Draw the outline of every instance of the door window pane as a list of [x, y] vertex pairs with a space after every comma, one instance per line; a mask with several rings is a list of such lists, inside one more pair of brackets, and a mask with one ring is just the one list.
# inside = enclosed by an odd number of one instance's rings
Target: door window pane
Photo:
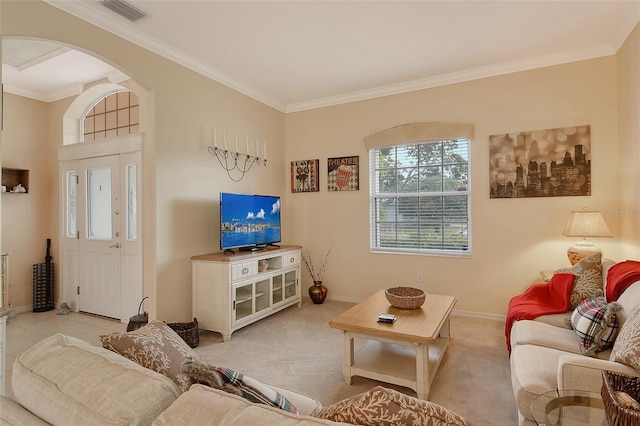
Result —
[[269, 308], [269, 279], [264, 279], [266, 280], [259, 281], [255, 283], [255, 313], [263, 310]]
[[67, 171], [66, 174], [66, 205], [66, 213], [67, 217], [66, 224], [66, 236], [69, 238], [76, 238], [77, 234], [76, 205], [77, 201], [76, 194], [77, 181], [76, 176], [76, 171]]
[[253, 287], [251, 283], [246, 285], [240, 286], [235, 288], [235, 320], [237, 321], [242, 319], [252, 314], [252, 293]]
[[272, 303], [275, 304], [280, 302], [284, 300], [283, 277], [282, 275], [277, 275], [272, 278]]
[[126, 177], [127, 181], [127, 240], [137, 240], [137, 164], [129, 164], [127, 167], [127, 173]]
[[112, 228], [111, 213], [112, 209], [111, 202], [111, 168], [87, 169], [87, 215], [88, 229], [87, 231], [88, 239], [99, 240], [110, 240], [112, 237]]

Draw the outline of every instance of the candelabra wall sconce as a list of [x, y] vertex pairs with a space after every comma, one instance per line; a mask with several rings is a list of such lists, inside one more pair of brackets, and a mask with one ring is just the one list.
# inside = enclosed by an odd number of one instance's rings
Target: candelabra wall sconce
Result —
[[255, 156], [249, 153], [249, 138], [246, 139], [246, 153], [239, 152], [239, 148], [237, 134], [235, 140], [235, 151], [229, 150], [227, 146], [226, 133], [223, 133], [223, 147], [218, 147], [216, 131], [214, 128], [214, 147], [207, 146], [208, 152], [215, 157], [226, 172], [231, 180], [238, 182], [242, 180], [247, 172], [255, 165], [263, 166], [267, 165], [266, 143], [263, 144], [263, 158], [260, 158], [258, 141], [256, 139], [255, 148]]

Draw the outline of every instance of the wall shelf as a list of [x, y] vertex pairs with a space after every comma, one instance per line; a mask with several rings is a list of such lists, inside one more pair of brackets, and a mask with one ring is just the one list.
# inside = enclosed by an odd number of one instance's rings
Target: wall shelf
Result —
[[[25, 194], [29, 192], [29, 169], [22, 169], [6, 167], [2, 167], [2, 179], [1, 177], [2, 186], [6, 186], [6, 193], [10, 193]], [[26, 190], [26, 192], [13, 192], [13, 188], [19, 184], [21, 184]]]

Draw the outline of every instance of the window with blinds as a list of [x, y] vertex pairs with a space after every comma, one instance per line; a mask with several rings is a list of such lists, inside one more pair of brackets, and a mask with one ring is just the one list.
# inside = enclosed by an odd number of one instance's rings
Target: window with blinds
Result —
[[388, 251], [443, 254], [471, 254], [470, 234], [470, 221], [469, 139], [455, 139], [370, 149], [370, 219], [371, 227], [370, 238], [372, 251]]

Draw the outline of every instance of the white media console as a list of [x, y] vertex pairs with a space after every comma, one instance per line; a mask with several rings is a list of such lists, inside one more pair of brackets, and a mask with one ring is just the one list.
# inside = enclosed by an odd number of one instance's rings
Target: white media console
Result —
[[[202, 255], [192, 257], [192, 297], [193, 315], [197, 318], [199, 328], [221, 333], [225, 342], [229, 341], [233, 332], [254, 322], [295, 304], [301, 305], [300, 279], [301, 271], [301, 246], [283, 246], [277, 247], [269, 247], [256, 252], [239, 252], [235, 253], [221, 252]], [[268, 263], [266, 270], [260, 272], [259, 263], [265, 259]]]

